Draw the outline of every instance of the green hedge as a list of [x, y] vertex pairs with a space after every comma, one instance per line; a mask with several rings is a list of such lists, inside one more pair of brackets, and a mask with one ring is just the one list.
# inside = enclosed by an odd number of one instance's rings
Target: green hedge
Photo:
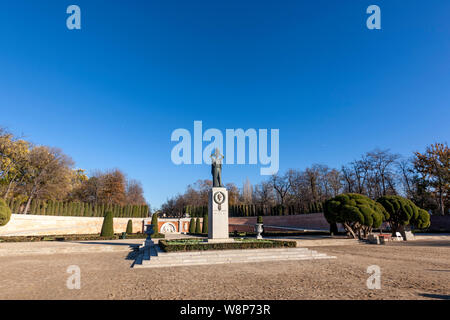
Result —
[[[33, 199], [28, 214], [37, 215], [69, 216], [99, 217], [103, 217], [107, 211], [111, 211], [115, 217], [127, 217], [144, 218], [149, 216], [149, 209], [147, 205], [124, 205], [124, 206], [109, 204], [95, 204], [76, 202], [67, 202], [51, 200], [45, 201]], [[12, 212], [18, 214], [24, 212], [26, 202], [12, 199], [8, 199], [7, 204]]]
[[126, 233], [128, 234], [132, 234], [133, 232], [133, 225], [132, 220], [128, 220], [127, 226], [126, 229]]
[[[316, 213], [323, 212], [323, 204], [320, 202], [312, 202], [307, 204], [299, 206], [290, 205], [282, 207], [281, 205], [272, 206], [268, 207], [264, 207], [260, 205], [249, 204], [241, 205], [229, 205], [229, 215], [232, 217], [261, 216], [297, 215], [300, 214]], [[209, 212], [207, 206], [196, 206], [188, 205], [183, 208], [184, 212], [189, 214], [192, 217], [202, 217]]]
[[[274, 248], [292, 248], [297, 246], [295, 241], [267, 240], [255, 240], [250, 241], [238, 242], [216, 243], [209, 243], [205, 242], [199, 243], [189, 243], [183, 244], [177, 243], [179, 240], [160, 240], [159, 243], [160, 248], [166, 252], [187, 251], [221, 250], [244, 249]], [[173, 242], [174, 242], [178, 244], [173, 244]]]
[[208, 214], [205, 214], [203, 219], [202, 232], [204, 234], [208, 234]]
[[112, 212], [107, 212], [105, 215], [102, 226], [100, 236], [107, 237], [112, 237], [114, 234], [113, 216]]

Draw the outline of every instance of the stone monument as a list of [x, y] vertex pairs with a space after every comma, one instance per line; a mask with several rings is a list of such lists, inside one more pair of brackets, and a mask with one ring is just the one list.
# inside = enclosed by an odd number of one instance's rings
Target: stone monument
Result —
[[208, 242], [224, 242], [235, 241], [229, 238], [228, 215], [228, 193], [222, 182], [222, 160], [224, 157], [220, 153], [219, 149], [217, 147], [211, 157], [211, 171], [213, 179], [213, 185], [208, 197], [209, 201], [208, 210]]

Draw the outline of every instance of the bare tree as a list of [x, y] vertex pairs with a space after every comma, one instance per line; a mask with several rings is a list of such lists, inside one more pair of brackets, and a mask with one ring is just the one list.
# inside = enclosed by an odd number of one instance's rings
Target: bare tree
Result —
[[254, 199], [256, 203], [263, 207], [263, 211], [264, 210], [270, 206], [272, 206], [274, 202], [274, 198], [273, 187], [271, 183], [263, 181], [259, 184], [255, 186], [255, 199]]
[[271, 179], [272, 185], [277, 194], [278, 198], [279, 198], [283, 213], [284, 214], [285, 199], [287, 195], [290, 188], [290, 186], [289, 173], [286, 174], [282, 176], [278, 174], [273, 175]]
[[60, 198], [66, 195], [70, 188], [71, 167], [73, 164], [72, 160], [58, 149], [41, 146], [33, 148], [30, 152], [28, 160], [28, 164], [26, 172], [27, 179], [27, 183], [25, 187], [28, 195], [28, 200], [24, 212], [27, 215], [32, 199], [41, 197]]

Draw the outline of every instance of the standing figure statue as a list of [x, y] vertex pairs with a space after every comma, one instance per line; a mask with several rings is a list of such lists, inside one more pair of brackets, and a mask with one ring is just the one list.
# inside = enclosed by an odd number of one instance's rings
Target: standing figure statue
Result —
[[214, 153], [210, 156], [212, 161], [211, 162], [212, 168], [211, 166], [211, 171], [213, 178], [213, 187], [224, 187], [222, 183], [222, 178], [221, 174], [222, 170], [222, 159], [225, 157], [219, 153], [221, 152], [216, 147]]

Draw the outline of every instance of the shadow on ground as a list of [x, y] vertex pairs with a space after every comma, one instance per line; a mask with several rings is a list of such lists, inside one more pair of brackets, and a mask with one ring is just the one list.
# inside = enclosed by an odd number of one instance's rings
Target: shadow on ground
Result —
[[450, 300], [450, 295], [433, 294], [428, 294], [425, 293], [421, 294], [418, 295], [429, 298], [438, 299], [446, 300]]
[[84, 244], [88, 244], [105, 245], [111, 245], [128, 246], [132, 248], [134, 247], [138, 247], [141, 245], [137, 243], [132, 243], [108, 242], [99, 242], [97, 241], [93, 242], [83, 241], [81, 242], [73, 242], [75, 243]]

